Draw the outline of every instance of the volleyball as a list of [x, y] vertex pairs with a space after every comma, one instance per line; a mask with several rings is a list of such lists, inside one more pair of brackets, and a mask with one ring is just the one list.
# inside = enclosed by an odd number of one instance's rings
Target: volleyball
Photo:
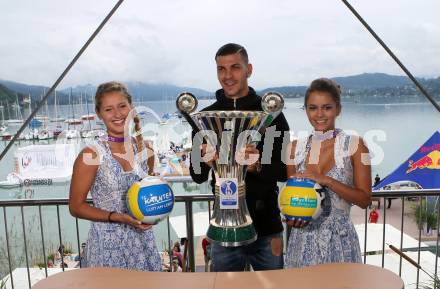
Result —
[[168, 216], [172, 211], [174, 204], [174, 195], [170, 186], [164, 181], [157, 177], [151, 177], [151, 176], [143, 179], [139, 182], [134, 183], [129, 189], [127, 193], [126, 203], [127, 205], [128, 213], [136, 219], [146, 224], [156, 224]]
[[318, 218], [322, 212], [321, 204], [325, 197], [324, 190], [320, 185], [311, 179], [289, 178], [285, 186], [280, 193], [278, 197], [278, 201], [280, 210], [287, 220], [293, 220], [300, 219], [306, 221], [311, 221]]

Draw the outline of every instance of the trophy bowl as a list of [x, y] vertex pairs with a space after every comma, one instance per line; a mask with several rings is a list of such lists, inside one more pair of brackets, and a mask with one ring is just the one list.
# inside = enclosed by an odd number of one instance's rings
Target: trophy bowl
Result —
[[198, 102], [194, 95], [190, 93], [181, 93], [176, 100], [176, 105], [178, 109], [191, 126], [196, 134], [193, 140], [193, 149], [191, 153], [191, 159], [194, 170], [203, 161], [197, 145], [206, 144], [215, 150], [216, 157], [212, 164], [215, 177], [215, 197], [213, 213], [207, 233], [207, 237], [210, 241], [226, 247], [234, 247], [252, 243], [258, 238], [246, 204], [246, 189], [245, 180], [247, 168], [251, 163], [241, 157], [246, 145], [258, 143], [265, 130], [282, 110], [284, 103], [282, 95], [277, 93], [266, 93], [262, 98], [262, 111], [241, 111], [237, 110], [227, 111], [204, 111], [194, 112]]

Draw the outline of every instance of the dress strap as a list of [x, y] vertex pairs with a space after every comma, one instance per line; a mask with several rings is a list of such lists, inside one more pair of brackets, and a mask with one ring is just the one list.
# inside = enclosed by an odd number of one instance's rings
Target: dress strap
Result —
[[296, 168], [297, 172], [304, 172], [305, 170], [305, 164], [306, 158], [308, 154], [310, 139], [311, 141], [310, 135], [309, 137], [303, 138], [298, 139], [296, 145], [294, 159], [294, 164]]
[[337, 168], [344, 168], [346, 163], [346, 159], [351, 156], [350, 148], [351, 144], [352, 141], [356, 139], [357, 138], [352, 137], [344, 132], [345, 131], [341, 131], [336, 137], [334, 149], [334, 154], [335, 164]]

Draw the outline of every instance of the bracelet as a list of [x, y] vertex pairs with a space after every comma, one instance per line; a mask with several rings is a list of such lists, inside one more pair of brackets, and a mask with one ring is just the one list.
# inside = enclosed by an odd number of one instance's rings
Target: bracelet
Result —
[[117, 213], [115, 211], [111, 211], [110, 213], [109, 211], [108, 218], [107, 219], [109, 223], [113, 223], [115, 222], [111, 220], [111, 218], [112, 214]]

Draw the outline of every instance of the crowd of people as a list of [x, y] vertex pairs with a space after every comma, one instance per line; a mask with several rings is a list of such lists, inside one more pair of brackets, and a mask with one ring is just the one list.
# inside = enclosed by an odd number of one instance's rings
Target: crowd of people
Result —
[[[287, 155], [283, 155], [283, 134], [289, 133], [290, 127], [282, 111], [271, 123], [281, 135], [276, 137], [271, 148], [271, 158], [269, 162], [261, 161], [264, 150], [264, 134], [258, 145], [247, 145], [245, 155], [258, 155], [257, 161], [247, 166], [246, 185], [246, 202], [258, 236], [256, 241], [246, 245], [235, 247], [226, 247], [204, 239], [202, 243], [205, 259], [205, 271], [243, 271], [249, 265], [256, 271], [310, 266], [323, 263], [344, 262], [361, 262], [361, 254], [358, 237], [349, 216], [352, 204], [366, 209], [371, 203], [371, 169], [368, 156], [369, 152], [362, 138], [350, 135], [336, 127], [336, 120], [342, 111], [340, 86], [332, 79], [320, 78], [311, 82], [305, 94], [304, 103], [305, 114], [313, 130], [308, 137], [290, 143]], [[130, 185], [151, 173], [153, 152], [138, 133], [136, 137], [129, 137], [124, 130], [126, 121], [134, 120], [136, 132], [140, 131], [139, 118], [130, 114], [133, 109], [132, 98], [124, 85], [118, 82], [110, 82], [99, 85], [95, 97], [95, 111], [107, 128], [107, 136], [99, 140], [95, 145], [84, 148], [75, 161], [71, 183], [69, 208], [73, 216], [92, 221], [84, 257], [84, 265], [88, 267], [113, 267], [149, 271], [161, 271], [162, 266], [151, 225], [141, 223], [127, 213], [124, 197]], [[253, 71], [246, 49], [241, 45], [229, 43], [220, 48], [215, 55], [217, 75], [221, 88], [216, 93], [216, 101], [203, 110], [239, 110], [262, 111], [261, 98], [248, 83]], [[294, 177], [311, 179], [326, 188], [322, 215], [316, 220], [309, 222], [299, 219], [286, 221], [291, 230], [287, 249], [283, 250], [283, 220], [277, 205], [278, 183]], [[211, 173], [212, 184], [215, 184], [215, 175], [211, 172], [215, 155], [210, 159], [204, 157], [200, 164], [201, 171], [195, 171], [193, 165], [195, 160], [190, 160], [190, 175], [196, 183], [207, 182]], [[172, 252], [172, 271], [178, 271], [183, 265], [181, 244], [175, 243]], [[85, 201], [89, 191], [93, 199], [93, 206]], [[202, 150], [202, 155], [207, 154], [206, 146], [192, 148]], [[285, 159], [294, 160], [286, 164]], [[147, 155], [144, 159], [138, 155]]]

